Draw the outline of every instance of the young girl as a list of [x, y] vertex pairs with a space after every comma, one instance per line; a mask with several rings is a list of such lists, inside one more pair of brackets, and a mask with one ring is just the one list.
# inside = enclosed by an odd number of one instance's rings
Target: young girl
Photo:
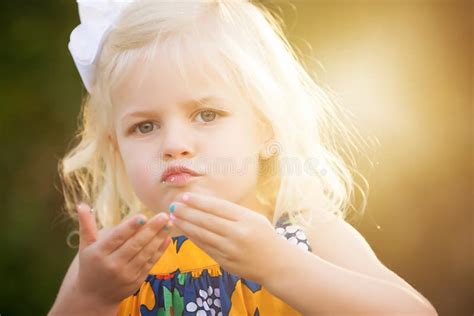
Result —
[[337, 135], [343, 136], [346, 144], [356, 139], [344, 125], [336, 104], [311, 78], [298, 61], [272, 13], [261, 5], [245, 1], [78, 1], [81, 24], [72, 32], [69, 48], [88, 93], [85, 97], [78, 143], [60, 163], [67, 210], [79, 221], [80, 248], [66, 275], [49, 315], [337, 315], [372, 314], [435, 315], [436, 311], [421, 294], [381, 263], [362, 236], [345, 221], [353, 185], [350, 169], [338, 153]]

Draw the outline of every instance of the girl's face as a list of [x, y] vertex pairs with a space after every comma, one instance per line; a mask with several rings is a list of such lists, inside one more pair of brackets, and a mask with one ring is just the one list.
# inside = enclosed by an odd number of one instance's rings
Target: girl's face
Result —
[[[271, 218], [271, 210], [266, 209], [254, 198], [258, 175], [258, 154], [265, 139], [259, 135], [256, 116], [248, 104], [236, 95], [223, 83], [210, 85], [200, 78], [197, 71], [190, 69], [191, 81], [190, 88], [186, 89], [176, 69], [171, 68], [168, 63], [157, 58], [152, 64], [138, 63], [113, 93], [114, 114], [116, 145], [124, 164], [125, 169], [136, 194], [147, 207], [155, 212], [166, 211], [168, 206], [179, 193], [188, 191], [206, 194], [225, 199], [249, 208]], [[162, 184], [161, 175], [167, 167], [176, 164], [183, 165], [201, 174], [201, 176], [191, 178], [186, 184], [177, 185], [170, 181]]]

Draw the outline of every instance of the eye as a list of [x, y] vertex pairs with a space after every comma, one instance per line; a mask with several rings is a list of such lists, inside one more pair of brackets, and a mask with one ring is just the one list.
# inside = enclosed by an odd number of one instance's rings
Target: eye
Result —
[[142, 122], [137, 124], [133, 127], [132, 132], [136, 132], [137, 130], [142, 134], [146, 134], [152, 131], [154, 126], [155, 126], [153, 122], [147, 121], [146, 122]]
[[203, 110], [198, 113], [198, 117], [200, 115], [203, 119], [205, 123], [213, 121], [215, 119], [216, 115], [219, 115], [219, 113], [213, 110]]

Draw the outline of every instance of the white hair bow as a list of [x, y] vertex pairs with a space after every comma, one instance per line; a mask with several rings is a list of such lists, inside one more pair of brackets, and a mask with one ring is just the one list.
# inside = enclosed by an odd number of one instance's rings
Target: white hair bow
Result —
[[133, 0], [77, 0], [80, 19], [81, 23], [71, 32], [68, 48], [71, 54], [84, 84], [90, 94], [95, 74], [96, 61], [97, 57], [100, 53], [104, 39], [126, 6], [135, 1]]

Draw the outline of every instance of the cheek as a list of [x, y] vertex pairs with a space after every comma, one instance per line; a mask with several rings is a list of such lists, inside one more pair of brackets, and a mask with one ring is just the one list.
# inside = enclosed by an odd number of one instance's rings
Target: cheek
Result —
[[225, 132], [218, 135], [210, 144], [209, 149], [215, 157], [222, 159], [228, 159], [234, 163], [239, 165], [247, 163], [256, 157], [258, 157], [258, 146], [256, 143], [257, 135], [252, 132], [252, 129], [241, 122], [240, 124], [234, 124], [226, 129]]
[[209, 179], [212, 183], [211, 185], [220, 196], [233, 201], [241, 200], [242, 196], [253, 190], [257, 183], [258, 177], [258, 150], [254, 143], [254, 139], [250, 135], [239, 128], [228, 128], [226, 132], [213, 138], [213, 140], [206, 149], [206, 159], [207, 167], [212, 173]]
[[126, 172], [129, 179], [138, 197], [142, 198], [146, 196], [148, 191], [152, 188], [154, 184], [157, 180], [157, 175], [154, 173], [154, 169], [151, 161], [145, 152], [135, 148], [121, 147], [121, 152]]

